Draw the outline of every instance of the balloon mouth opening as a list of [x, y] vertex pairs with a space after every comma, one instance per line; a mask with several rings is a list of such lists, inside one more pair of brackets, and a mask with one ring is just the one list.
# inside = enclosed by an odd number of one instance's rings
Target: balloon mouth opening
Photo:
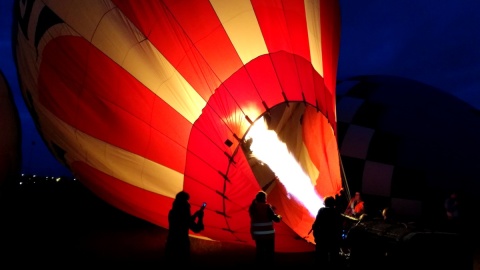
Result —
[[[285, 162], [292, 161], [287, 147], [292, 147], [285, 138], [281, 136], [283, 128], [288, 121], [295, 121], [295, 117], [291, 115], [291, 110], [288, 110], [290, 106], [296, 107], [297, 114], [305, 109], [299, 107], [300, 102], [293, 105], [285, 103], [282, 103], [265, 112], [257, 119], [253, 123], [245, 135], [241, 144], [241, 148], [247, 159], [251, 169], [256, 179], [262, 190], [268, 193], [278, 184], [279, 180], [278, 174], [275, 170], [279, 163], [285, 166]], [[280, 150], [288, 150], [286, 151], [278, 151]]]
[[247, 159], [251, 169], [259, 185], [265, 192], [270, 193], [275, 189], [280, 187], [285, 189], [288, 199], [292, 199], [305, 206], [313, 216], [322, 202], [322, 200], [316, 190], [315, 182], [317, 174], [309, 172], [309, 164], [305, 156], [308, 152], [303, 141], [304, 124], [303, 119], [307, 106], [302, 102], [291, 102], [277, 105], [257, 119], [245, 135], [241, 148]]

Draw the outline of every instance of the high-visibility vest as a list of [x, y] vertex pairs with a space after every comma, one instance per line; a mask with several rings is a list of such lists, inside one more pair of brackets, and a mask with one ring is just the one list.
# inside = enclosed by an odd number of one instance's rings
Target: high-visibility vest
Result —
[[251, 234], [254, 239], [267, 238], [273, 238], [275, 232], [273, 222], [269, 216], [268, 213], [270, 205], [265, 203], [256, 203], [256, 208], [254, 212], [251, 217]]

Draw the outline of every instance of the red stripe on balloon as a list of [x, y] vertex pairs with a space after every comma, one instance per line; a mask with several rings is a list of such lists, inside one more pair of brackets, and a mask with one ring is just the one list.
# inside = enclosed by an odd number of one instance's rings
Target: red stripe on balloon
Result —
[[[128, 2], [114, 1], [128, 18], [147, 36], [149, 40], [203, 98], [207, 101], [220, 83], [238, 69], [242, 64], [222, 25], [214, 11], [209, 1], [142, 1], [139, 5], [135, 2]], [[143, 21], [143, 12], [148, 8], [144, 5], [148, 5], [149, 13], [157, 14], [152, 27], [148, 27], [149, 23]], [[154, 20], [150, 17], [145, 17], [145, 20]]]
[[119, 209], [137, 217], [148, 221], [165, 228], [168, 228], [168, 212], [173, 201], [172, 198], [150, 192], [119, 180], [113, 177], [103, 173], [88, 165], [82, 162], [74, 162], [70, 164], [73, 171], [75, 171], [77, 177], [81, 179], [83, 185], [111, 205]]
[[337, 132], [335, 108], [336, 101], [335, 100], [338, 60], [340, 45], [340, 9], [338, 1], [320, 1], [320, 8], [321, 12], [320, 20], [322, 40], [329, 42], [323, 42], [322, 46], [323, 66], [324, 66], [325, 82], [326, 89], [325, 94], [326, 105], [328, 113], [328, 117], [336, 135]]
[[272, 53], [280, 51], [284, 51], [301, 56], [307, 60], [310, 60], [310, 54], [304, 2], [300, 1], [270, 0], [251, 0], [252, 4], [269, 52]]
[[[48, 110], [68, 124], [95, 138], [151, 160], [183, 173], [185, 149], [191, 124], [121, 67], [84, 40], [76, 37], [60, 37], [47, 44], [45, 48], [39, 74], [39, 95], [40, 101]], [[183, 157], [178, 159], [171, 159], [171, 152]]]

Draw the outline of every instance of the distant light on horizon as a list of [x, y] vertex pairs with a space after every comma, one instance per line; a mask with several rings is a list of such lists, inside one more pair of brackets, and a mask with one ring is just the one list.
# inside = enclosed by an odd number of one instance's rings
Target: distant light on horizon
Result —
[[34, 185], [54, 185], [58, 183], [60, 184], [63, 183], [72, 183], [77, 181], [77, 179], [72, 177], [60, 176], [40, 176], [35, 174], [31, 175], [23, 173], [19, 175], [18, 181], [18, 185], [25, 185], [29, 186]]

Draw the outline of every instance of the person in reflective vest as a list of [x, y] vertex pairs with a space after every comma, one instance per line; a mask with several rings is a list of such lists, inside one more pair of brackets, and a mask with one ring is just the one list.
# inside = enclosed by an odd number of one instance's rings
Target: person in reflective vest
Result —
[[360, 192], [356, 192], [354, 197], [351, 198], [346, 209], [345, 210], [344, 214], [357, 218], [358, 218], [365, 212], [363, 199], [361, 196]]
[[267, 203], [267, 193], [263, 191], [259, 191], [249, 207], [249, 212], [251, 220], [251, 228], [250, 228], [252, 237], [256, 244], [256, 262], [261, 264], [266, 263], [274, 263], [275, 245], [275, 235], [274, 222], [280, 222], [283, 216], [276, 214], [271, 204]]

